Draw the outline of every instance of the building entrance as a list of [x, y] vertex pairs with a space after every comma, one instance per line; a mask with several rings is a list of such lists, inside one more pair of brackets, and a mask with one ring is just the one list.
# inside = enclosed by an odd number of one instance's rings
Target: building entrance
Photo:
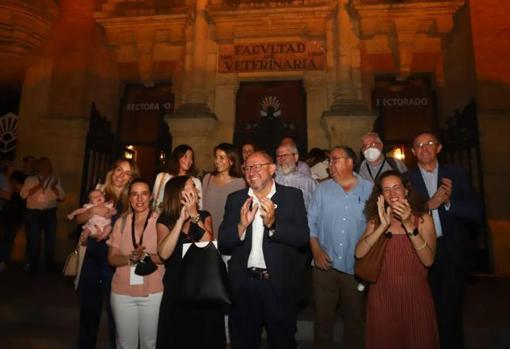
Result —
[[170, 113], [174, 110], [174, 96], [171, 91], [171, 83], [160, 83], [151, 88], [143, 85], [125, 85], [124, 95], [121, 101], [119, 123], [119, 133], [120, 143], [124, 157], [135, 159], [140, 168], [141, 174], [147, 180], [152, 181], [158, 171], [162, 170], [171, 151], [171, 136], [163, 116]]
[[265, 151], [274, 156], [275, 150], [281, 139], [286, 136], [290, 136], [296, 141], [301, 154], [305, 154], [307, 146], [306, 95], [302, 81], [261, 81], [257, 82], [241, 82], [236, 99], [236, 122], [234, 138], [234, 143], [239, 146], [245, 142], [253, 143], [260, 149]]

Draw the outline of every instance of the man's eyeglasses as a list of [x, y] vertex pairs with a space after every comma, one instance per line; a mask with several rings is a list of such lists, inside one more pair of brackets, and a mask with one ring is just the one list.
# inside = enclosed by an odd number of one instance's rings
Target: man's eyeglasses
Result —
[[252, 170], [258, 173], [261, 171], [262, 167], [267, 165], [271, 165], [271, 163], [264, 163], [262, 164], [257, 164], [250, 166], [246, 166], [242, 167], [242, 171], [245, 173], [250, 173]]
[[336, 163], [338, 160], [343, 159], [349, 159], [349, 157], [331, 157], [328, 161], [328, 162], [330, 165]]
[[422, 149], [424, 147], [431, 147], [437, 145], [437, 143], [431, 140], [430, 141], [418, 143], [414, 144], [414, 147], [417, 148]]
[[286, 153], [288, 154], [284, 154], [276, 155], [276, 158], [285, 158], [290, 157], [295, 155], [295, 153]]
[[367, 150], [365, 149], [377, 147], [382, 145], [382, 143], [378, 142], [373, 142], [369, 144], [367, 144], [362, 146], [362, 150]]

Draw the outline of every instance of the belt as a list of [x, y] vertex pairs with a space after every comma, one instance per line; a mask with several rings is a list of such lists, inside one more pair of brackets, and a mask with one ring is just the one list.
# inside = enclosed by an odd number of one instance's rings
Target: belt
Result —
[[248, 274], [250, 278], [260, 280], [268, 280], [269, 278], [269, 274], [267, 270], [268, 269], [257, 268], [253, 267], [246, 270], [248, 270]]

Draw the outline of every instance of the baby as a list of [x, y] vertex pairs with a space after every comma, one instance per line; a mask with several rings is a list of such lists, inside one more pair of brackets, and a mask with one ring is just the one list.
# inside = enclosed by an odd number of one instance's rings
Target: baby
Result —
[[[100, 241], [107, 238], [112, 229], [111, 224], [111, 219], [98, 215], [94, 215], [84, 224], [82, 233], [80, 237], [80, 240], [83, 244], [89, 236], [93, 237]], [[116, 213], [112, 202], [106, 202], [105, 196], [103, 192], [97, 189], [95, 189], [90, 191], [88, 196], [89, 202], [82, 207], [74, 211], [67, 215], [68, 219], [71, 220], [76, 216], [85, 212], [92, 207], [104, 205], [105, 207], [109, 208], [112, 215]]]

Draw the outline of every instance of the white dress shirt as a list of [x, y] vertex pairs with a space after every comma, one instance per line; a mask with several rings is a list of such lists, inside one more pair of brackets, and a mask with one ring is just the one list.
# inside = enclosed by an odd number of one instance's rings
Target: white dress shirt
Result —
[[[57, 207], [57, 201], [63, 200], [65, 196], [65, 192], [63, 190], [59, 179], [53, 176], [51, 176], [41, 183], [42, 188], [41, 188], [31, 195], [29, 195], [30, 188], [31, 189], [39, 184], [40, 180], [38, 176], [27, 177], [20, 191], [20, 196], [27, 201], [26, 205], [28, 209], [32, 209], [43, 210], [52, 209]], [[58, 195], [50, 188], [55, 180], [56, 182], [56, 187]]]
[[[259, 200], [251, 188], [248, 190], [248, 194], [252, 199], [252, 205], [257, 204], [259, 208], [256, 213], [254, 218], [252, 222], [252, 242], [251, 249], [248, 260], [247, 265], [248, 268], [257, 268], [266, 269], [266, 265], [264, 257], [263, 249], [264, 225], [263, 220], [260, 214], [261, 210], [260, 208], [261, 206]], [[275, 194], [276, 190], [275, 182], [273, 181], [271, 189], [265, 198], [271, 199], [274, 194]], [[244, 240], [245, 232], [241, 238]]]

